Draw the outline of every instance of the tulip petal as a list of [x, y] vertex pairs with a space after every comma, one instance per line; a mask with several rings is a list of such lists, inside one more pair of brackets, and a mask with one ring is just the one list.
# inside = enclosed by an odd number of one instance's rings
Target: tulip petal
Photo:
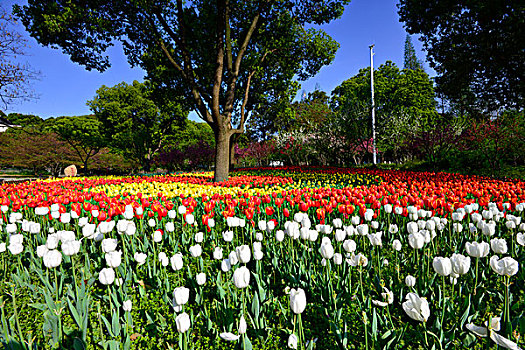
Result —
[[483, 337], [487, 337], [488, 332], [487, 328], [478, 326], [475, 325], [470, 323], [466, 325], [466, 328], [473, 333], [479, 336]]

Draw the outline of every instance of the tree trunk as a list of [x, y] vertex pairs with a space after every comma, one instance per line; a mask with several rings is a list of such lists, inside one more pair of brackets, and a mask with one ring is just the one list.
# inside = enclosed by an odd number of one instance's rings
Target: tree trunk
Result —
[[215, 132], [216, 146], [215, 159], [215, 163], [214, 182], [220, 182], [228, 180], [229, 169], [230, 155], [230, 139], [231, 135], [226, 129], [219, 126]]

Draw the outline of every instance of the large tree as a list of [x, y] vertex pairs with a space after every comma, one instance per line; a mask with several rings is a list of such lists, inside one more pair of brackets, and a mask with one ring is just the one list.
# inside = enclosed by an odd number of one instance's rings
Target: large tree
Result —
[[93, 115], [86, 115], [82, 116], [60, 117], [53, 120], [46, 120], [46, 124], [52, 122], [51, 129], [59, 135], [60, 139], [67, 142], [70, 147], [75, 151], [83, 165], [83, 172], [87, 173], [90, 159], [98, 153], [105, 145], [104, 139], [102, 135], [102, 123]]
[[480, 111], [494, 111], [506, 108], [524, 108], [525, 78], [525, 3], [521, 0], [496, 1], [438, 0], [401, 0], [399, 6], [400, 20], [404, 22], [408, 32], [412, 34], [420, 34], [432, 68], [438, 73], [436, 81], [440, 90], [463, 109], [467, 108]]
[[166, 138], [177, 129], [178, 122], [186, 119], [188, 114], [178, 100], [166, 101], [160, 106], [155, 101], [158, 97], [155, 90], [147, 84], [135, 81], [130, 85], [124, 82], [112, 87], [103, 86], [97, 90], [97, 95], [88, 104], [101, 125], [99, 129], [104, 137], [106, 143], [124, 155], [139, 163], [145, 171], [149, 171], [152, 164], [154, 155], [161, 149]]
[[230, 138], [235, 134], [243, 133], [245, 120], [264, 92], [277, 94], [288, 86], [294, 78], [305, 79], [318, 72], [320, 68], [333, 60], [338, 44], [321, 30], [311, 28], [310, 24], [321, 25], [341, 16], [348, 0], [278, 0], [245, 1], [237, 0], [198, 1], [168, 0], [121, 1], [115, 0], [29, 0], [27, 6], [15, 8], [30, 34], [42, 44], [60, 48], [74, 60], [89, 69], [105, 70], [110, 66], [109, 59], [104, 53], [116, 40], [122, 42], [131, 65], [140, 65], [147, 73], [147, 79], [159, 86], [174, 89], [182, 89], [201, 118], [212, 127], [216, 141], [216, 154], [215, 181], [227, 180], [230, 154]]
[[411, 39], [411, 37], [408, 33], [406, 36], [405, 42], [404, 53], [404, 69], [411, 69], [413, 70], [420, 69], [424, 70], [423, 67], [422, 63], [417, 57], [415, 49]]
[[27, 43], [23, 36], [17, 31], [16, 22], [12, 15], [5, 10], [4, 8], [0, 7], [0, 106], [5, 109], [14, 102], [35, 97], [30, 87], [31, 80], [37, 77], [38, 73], [31, 68], [27, 63], [22, 63], [21, 57], [26, 55], [26, 49]]
[[[380, 150], [385, 154], [389, 152], [393, 161], [399, 160], [402, 143], [407, 137], [422, 128], [427, 128], [432, 122], [436, 115], [433, 84], [428, 75], [420, 69], [415, 70], [407, 69], [400, 70], [396, 65], [389, 61], [374, 70], [374, 89], [375, 93], [377, 140]], [[348, 125], [341, 128], [346, 134], [347, 141], [361, 151], [369, 148], [362, 145], [371, 139], [371, 123], [370, 68], [362, 68], [358, 74], [342, 83], [332, 91], [332, 107], [336, 114]]]

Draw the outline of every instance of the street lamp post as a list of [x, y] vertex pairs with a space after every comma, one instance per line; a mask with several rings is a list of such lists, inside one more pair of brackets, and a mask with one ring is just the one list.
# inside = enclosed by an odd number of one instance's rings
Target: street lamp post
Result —
[[375, 113], [374, 90], [374, 80], [373, 57], [374, 53], [373, 52], [374, 44], [373, 44], [369, 46], [370, 50], [370, 62], [371, 84], [371, 94], [372, 110], [371, 114], [372, 122], [372, 144], [373, 160], [373, 164], [376, 165], [377, 163], [376, 137], [375, 126]]

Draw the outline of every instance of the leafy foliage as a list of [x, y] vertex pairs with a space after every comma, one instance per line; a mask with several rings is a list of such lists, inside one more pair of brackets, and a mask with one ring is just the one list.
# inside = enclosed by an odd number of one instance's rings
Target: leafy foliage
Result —
[[113, 87], [103, 86], [97, 90], [97, 95], [88, 104], [102, 125], [102, 133], [105, 138], [105, 142], [112, 147], [119, 150], [124, 156], [137, 162], [146, 170], [150, 169], [155, 153], [160, 150], [166, 138], [176, 130], [176, 121], [185, 119], [187, 114], [175, 100], [170, 101], [171, 103], [158, 107], [153, 100], [155, 92], [145, 84], [135, 81], [130, 85], [121, 83]]
[[16, 29], [16, 21], [13, 16], [0, 6], [0, 100], [4, 108], [17, 101], [26, 100], [35, 97], [30, 86], [31, 81], [38, 77], [38, 72], [34, 71], [29, 65], [20, 61], [20, 57], [26, 55], [27, 42]]
[[160, 88], [170, 91], [180, 91], [202, 119], [212, 127], [216, 140], [216, 154], [215, 181], [227, 180], [230, 155], [230, 139], [233, 134], [243, 133], [247, 114], [263, 101], [275, 99], [288, 89], [295, 77], [303, 80], [317, 73], [320, 68], [333, 60], [338, 44], [322, 30], [307, 28], [309, 24], [321, 25], [341, 16], [348, 0], [314, 1], [260, 1], [254, 2], [221, 0], [215, 3], [204, 1], [186, 1], [132, 2], [91, 0], [79, 5], [66, 0], [30, 0], [26, 6], [17, 6], [16, 10], [30, 34], [42, 44], [61, 48], [74, 61], [90, 69], [106, 70], [111, 64], [104, 53], [112, 44], [113, 40], [120, 40], [131, 65], [140, 65], [147, 73], [147, 79]]
[[408, 32], [412, 34], [420, 34], [432, 68], [438, 73], [436, 80], [440, 90], [454, 102], [473, 111], [494, 111], [513, 108], [523, 108], [525, 87], [523, 77], [525, 70], [525, 48], [523, 38], [525, 34], [525, 7], [522, 1], [448, 1], [401, 0], [399, 6], [400, 20], [404, 22]]

